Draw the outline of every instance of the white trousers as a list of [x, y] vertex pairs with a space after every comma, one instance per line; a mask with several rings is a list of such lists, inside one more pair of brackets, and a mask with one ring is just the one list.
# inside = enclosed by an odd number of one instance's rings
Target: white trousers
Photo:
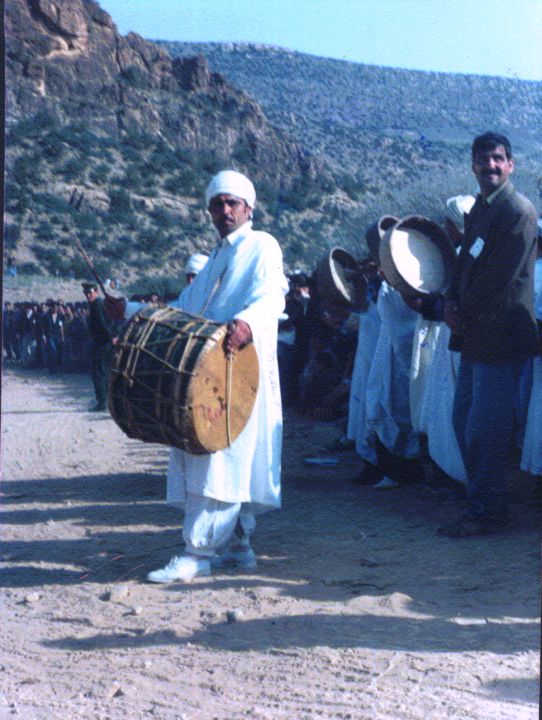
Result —
[[242, 511], [242, 503], [229, 503], [202, 496], [187, 494], [185, 505], [185, 513], [183, 525], [183, 536], [186, 546], [186, 553], [203, 556], [214, 556], [219, 554], [236, 541], [242, 545], [248, 545], [251, 536], [255, 529], [256, 521], [253, 514]]

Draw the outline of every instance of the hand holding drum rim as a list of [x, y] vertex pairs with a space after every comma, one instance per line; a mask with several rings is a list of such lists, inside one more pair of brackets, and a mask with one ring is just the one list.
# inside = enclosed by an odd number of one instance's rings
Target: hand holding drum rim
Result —
[[250, 326], [244, 320], [236, 319], [228, 324], [228, 331], [224, 341], [224, 346], [227, 353], [234, 353], [246, 346], [252, 341], [252, 332]]

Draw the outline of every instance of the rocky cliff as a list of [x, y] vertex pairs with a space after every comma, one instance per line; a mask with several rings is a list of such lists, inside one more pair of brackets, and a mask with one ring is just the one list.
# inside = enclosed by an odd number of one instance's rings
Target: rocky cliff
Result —
[[[17, 260], [62, 273], [69, 272], [71, 256], [77, 272], [82, 270], [71, 248], [69, 233], [76, 227], [103, 262], [124, 266], [127, 273], [140, 272], [141, 267], [154, 267], [158, 273], [164, 260], [171, 260], [170, 267], [179, 267], [188, 253], [197, 248], [205, 249], [213, 235], [201, 204], [201, 192], [213, 171], [223, 167], [233, 167], [251, 174], [264, 202], [289, 194], [297, 186], [309, 187], [324, 175], [307, 152], [267, 120], [259, 105], [245, 92], [231, 85], [218, 72], [211, 72], [203, 56], [172, 59], [166, 51], [135, 34], [120, 36], [112, 19], [94, 0], [8, 0], [6, 4], [6, 59], [8, 149], [8, 224], [7, 247]], [[86, 216], [82, 219], [62, 203], [74, 186], [85, 192]], [[127, 253], [111, 250], [122, 236]]]
[[254, 164], [254, 171], [279, 183], [279, 176], [289, 179], [297, 173], [314, 172], [310, 162], [286, 134], [270, 125], [257, 103], [244, 92], [232, 86], [218, 72], [211, 72], [203, 56], [172, 59], [165, 50], [133, 33], [120, 37], [110, 16], [93, 0], [8, 0], [6, 6], [8, 123], [47, 108], [66, 121], [83, 120], [89, 128], [119, 137], [126, 132], [145, 132], [158, 136], [189, 151], [213, 154], [223, 163], [228, 163], [242, 147], [247, 164]]

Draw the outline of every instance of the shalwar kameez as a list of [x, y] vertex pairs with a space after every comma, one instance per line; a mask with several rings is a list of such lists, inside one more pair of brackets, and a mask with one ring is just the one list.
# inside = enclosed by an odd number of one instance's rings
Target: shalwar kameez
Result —
[[367, 311], [361, 314], [360, 318], [357, 347], [355, 356], [350, 391], [347, 439], [355, 441], [357, 453], [366, 461], [374, 465], [377, 461], [375, 447], [368, 442], [369, 432], [367, 428], [367, 393], [369, 374], [379, 335], [381, 322], [376, 303], [370, 300]]
[[[431, 458], [446, 475], [464, 484], [467, 482], [466, 472], [452, 423], [452, 414], [456, 383], [460, 361], [459, 353], [449, 350], [451, 331], [442, 319], [443, 306], [434, 305], [431, 311], [434, 317], [434, 323], [436, 330], [436, 340], [431, 362], [428, 370], [420, 413], [419, 430], [427, 435], [428, 451]], [[464, 232], [464, 219], [474, 205], [475, 199], [472, 195], [459, 195], [447, 199], [445, 211], [446, 227], [451, 238], [457, 246], [461, 242]]]
[[[166, 568], [149, 573], [148, 579], [153, 582], [168, 582], [175, 579], [188, 580], [197, 575], [209, 575], [213, 562], [222, 563], [229, 555], [246, 567], [254, 567], [257, 561], [248, 540], [255, 527], [255, 515], [281, 506], [280, 482], [282, 427], [281, 402], [277, 358], [277, 338], [278, 320], [284, 308], [288, 285], [282, 269], [282, 253], [276, 240], [267, 233], [253, 230], [250, 218], [255, 199], [254, 187], [248, 178], [234, 171], [222, 171], [211, 180], [206, 195], [208, 208], [221, 239], [205, 265], [173, 305], [186, 312], [229, 326], [224, 346], [240, 347], [241, 337], [253, 340], [259, 361], [259, 386], [254, 407], [246, 426], [230, 447], [205, 455], [190, 454], [176, 448], [171, 450], [167, 481], [167, 502], [184, 505], [183, 537], [186, 547], [182, 555], [173, 559]], [[236, 536], [241, 546], [233, 546]]]
[[430, 371], [438, 341], [441, 322], [427, 319], [420, 314], [417, 319], [414, 334], [410, 372], [410, 382], [409, 386], [411, 418], [412, 426], [415, 431], [421, 433], [426, 433], [427, 429], [422, 418], [422, 409]]
[[[225, 503], [243, 504], [245, 508], [259, 511], [280, 506], [280, 461], [282, 426], [281, 404], [276, 354], [278, 319], [283, 310], [287, 285], [282, 269], [282, 253], [275, 239], [269, 234], [252, 230], [250, 221], [224, 239], [191, 285], [183, 293], [181, 302], [172, 304], [187, 312], [199, 315], [212, 295], [204, 316], [216, 322], [223, 323], [239, 318], [250, 325], [260, 365], [260, 384], [255, 406], [247, 425], [231, 447], [208, 455], [192, 455], [176, 448], [172, 449], [168, 475], [167, 502], [184, 503], [188, 495], [209, 498]], [[207, 550], [205, 538], [192, 538], [198, 549]], [[218, 287], [213, 295], [213, 289], [218, 282]]]

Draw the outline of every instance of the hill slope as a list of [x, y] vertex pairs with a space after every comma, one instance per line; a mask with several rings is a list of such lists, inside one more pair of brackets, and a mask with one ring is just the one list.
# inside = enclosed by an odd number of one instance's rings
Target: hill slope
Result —
[[542, 117], [542, 83], [485, 76], [446, 74], [386, 68], [318, 57], [273, 47], [252, 44], [178, 43], [156, 41], [174, 56], [204, 55], [212, 69], [219, 69], [231, 81], [255, 97], [271, 121], [284, 128], [312, 155], [334, 169], [336, 175], [347, 174], [354, 178], [368, 195], [372, 190], [381, 197], [374, 202], [367, 198], [367, 209], [404, 213], [410, 209], [440, 215], [441, 201], [448, 195], [475, 189], [468, 162], [470, 145], [474, 136], [491, 128], [510, 136], [518, 161], [516, 179], [517, 185], [537, 203], [542, 191], [541, 137]]
[[[6, 250], [21, 264], [53, 273], [87, 274], [73, 248], [73, 232], [77, 232], [104, 271], [127, 276], [147, 271], [179, 270], [190, 251], [208, 249], [215, 236], [202, 203], [203, 188], [216, 170], [232, 165], [251, 174], [258, 188], [263, 219], [273, 223], [272, 203], [289, 201], [319, 190], [326, 173], [282, 130], [273, 127], [251, 96], [231, 86], [220, 74], [211, 72], [203, 58], [172, 59], [166, 51], [132, 33], [121, 38], [111, 18], [92, 0], [8, 0], [6, 8], [8, 137]], [[86, 194], [81, 213], [69, 208], [67, 200], [74, 186]]]
[[[542, 186], [542, 147], [537, 131], [542, 122], [542, 83], [386, 69], [314, 57], [282, 49], [251, 45], [225, 45], [149, 42], [134, 33], [121, 37], [109, 15], [93, 0], [7, 0], [6, 7], [8, 135], [5, 250], [22, 270], [81, 277], [88, 272], [74, 250], [73, 233], [77, 233], [94, 257], [102, 274], [131, 279], [145, 274], [178, 276], [187, 255], [196, 250], [208, 250], [215, 239], [201, 197], [209, 177], [220, 167], [235, 167], [253, 177], [258, 191], [257, 223], [277, 236], [283, 248], [287, 265], [313, 267], [318, 255], [338, 243], [360, 255], [364, 227], [380, 214], [422, 213], [440, 221], [446, 196], [475, 190], [468, 159], [472, 136], [492, 126], [511, 135], [518, 161], [516, 184], [537, 203]], [[67, 199], [73, 187], [86, 194], [79, 212], [68, 206]]]

